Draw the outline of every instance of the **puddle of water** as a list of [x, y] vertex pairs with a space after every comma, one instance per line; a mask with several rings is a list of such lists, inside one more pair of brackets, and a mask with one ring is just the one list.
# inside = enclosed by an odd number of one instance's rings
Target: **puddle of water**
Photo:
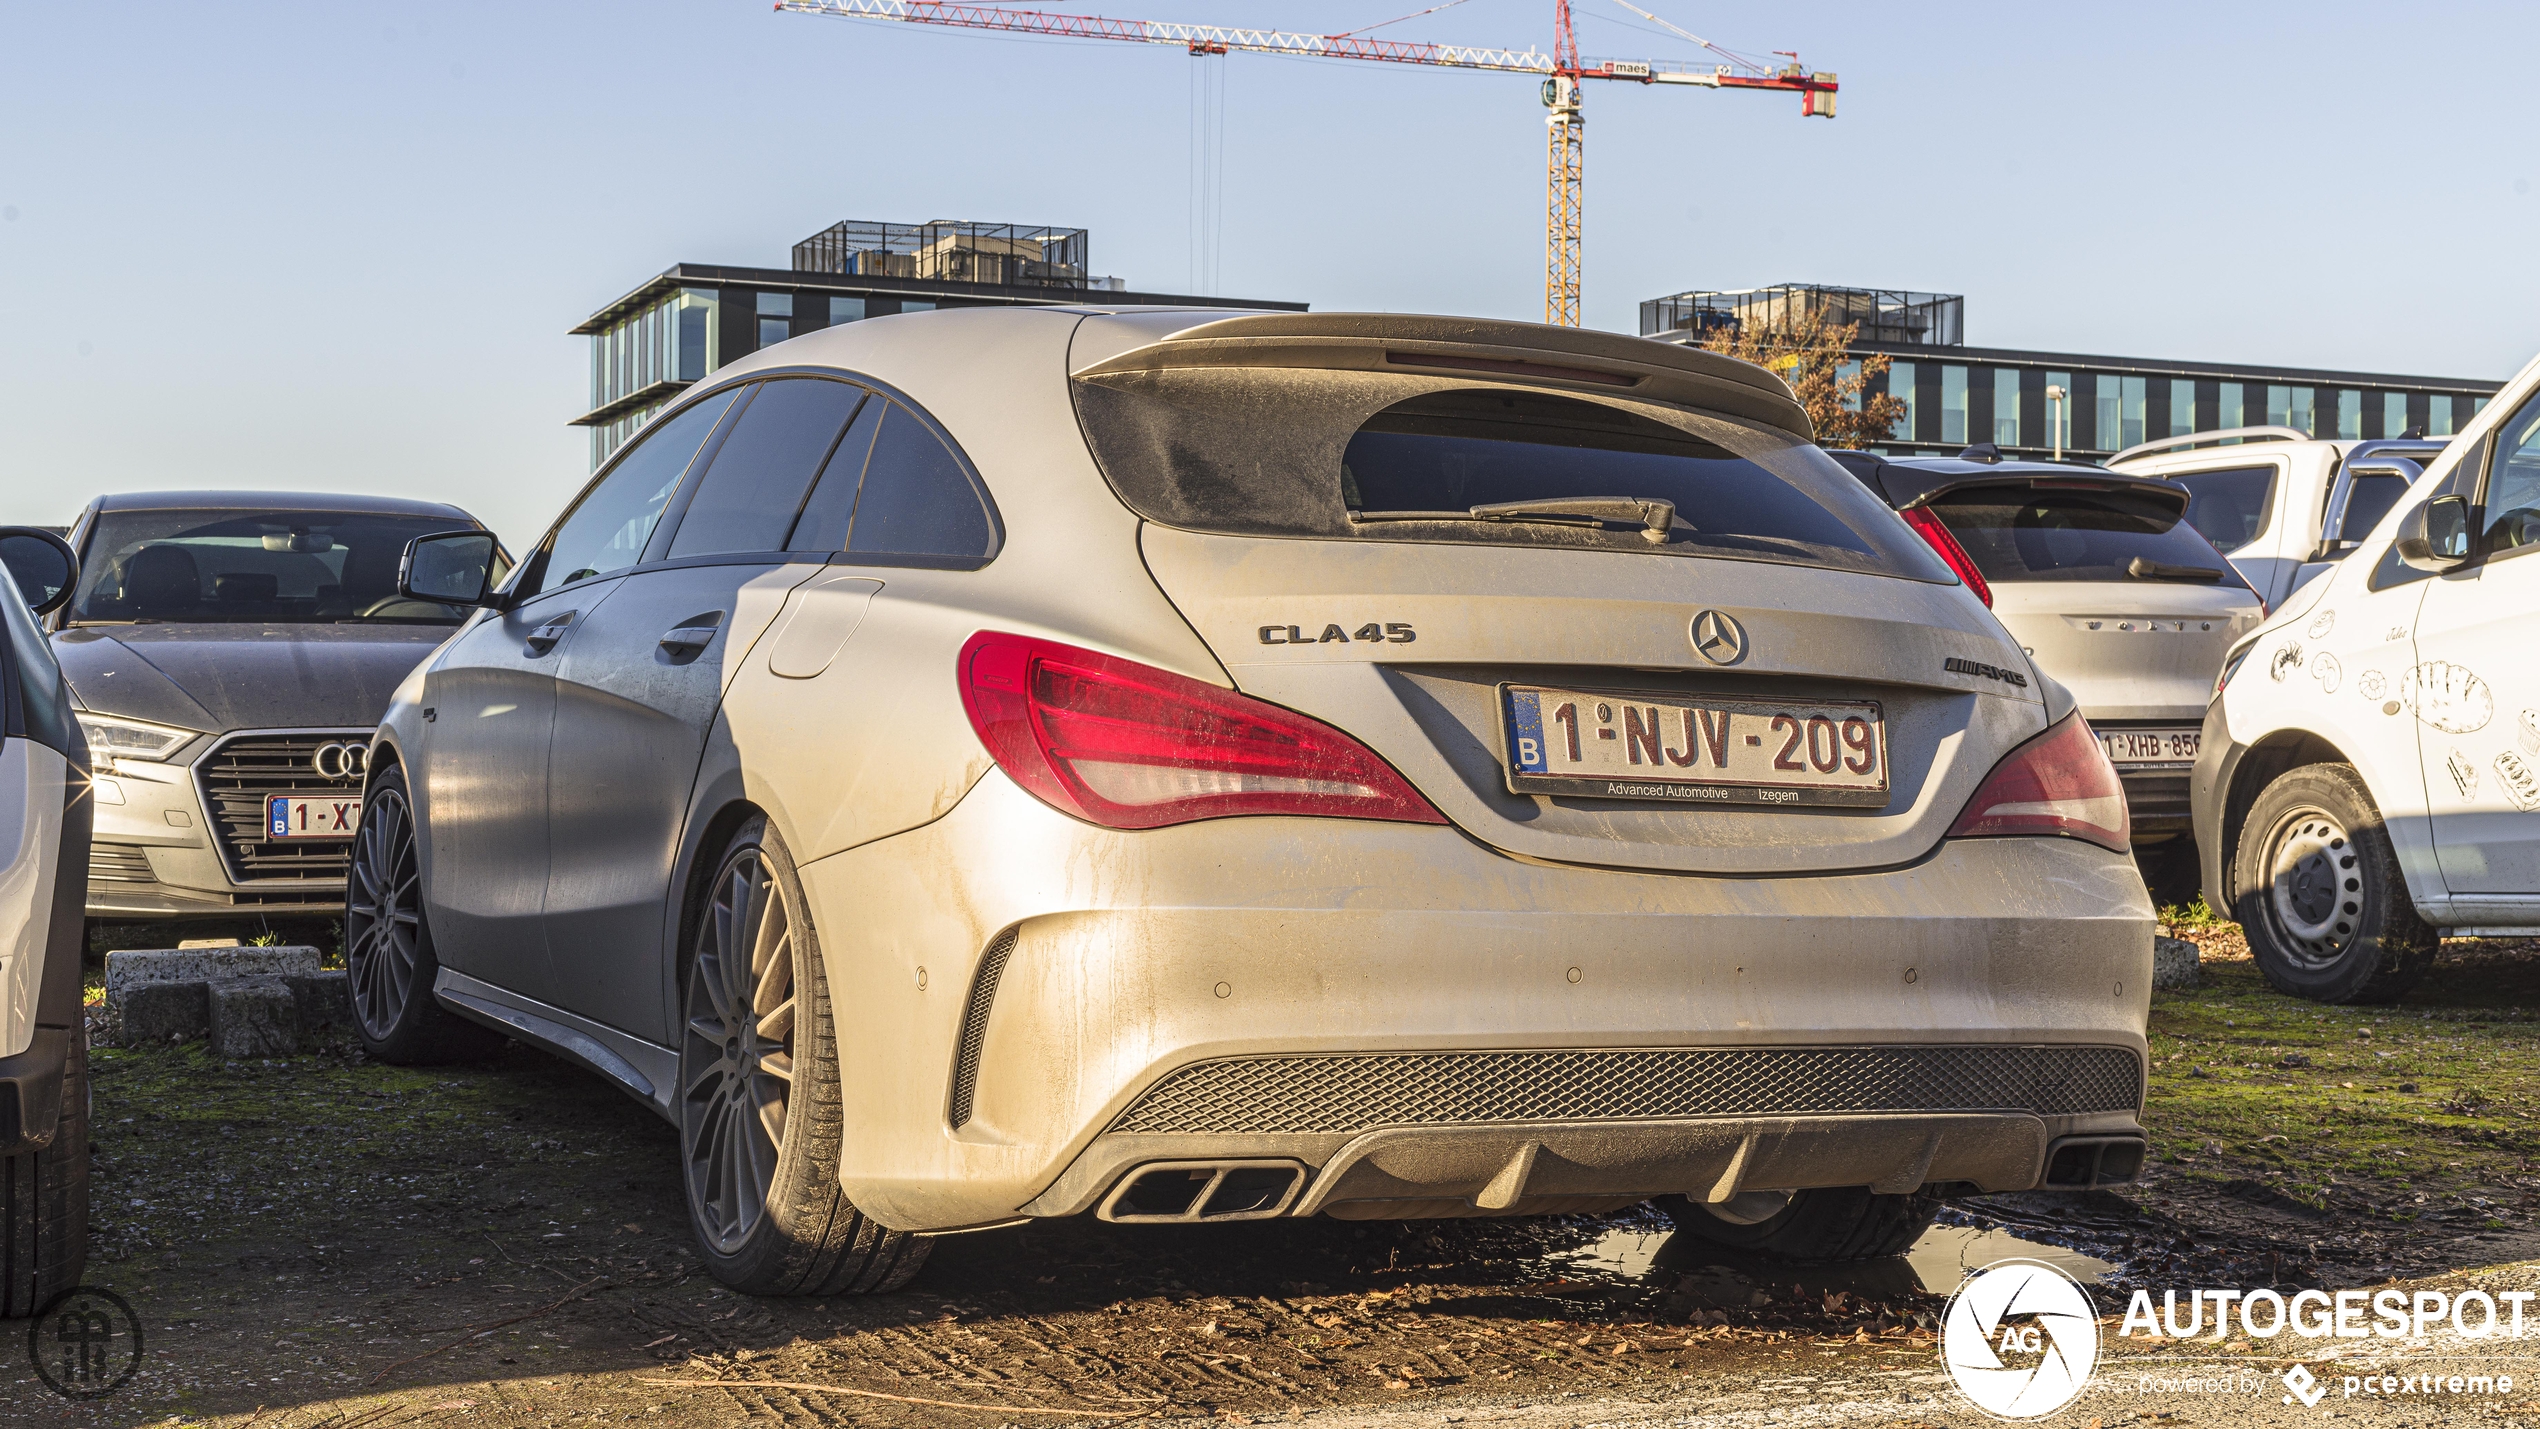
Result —
[[2085, 1284], [2099, 1283], [2115, 1269], [2110, 1263], [2067, 1249], [2026, 1240], [2005, 1231], [1951, 1226], [1933, 1226], [1904, 1256], [1856, 1264], [1807, 1266], [1764, 1261], [1738, 1255], [1695, 1237], [1643, 1224], [1614, 1229], [1563, 1261], [1566, 1267], [1592, 1275], [1639, 1281], [1655, 1272], [1681, 1278], [1680, 1288], [1697, 1303], [1715, 1308], [1748, 1307], [1759, 1286], [1799, 1287], [1817, 1294], [1839, 1289], [1874, 1300], [1920, 1291], [1947, 1296], [1974, 1270], [1998, 1260], [2020, 1257], [2055, 1265]]

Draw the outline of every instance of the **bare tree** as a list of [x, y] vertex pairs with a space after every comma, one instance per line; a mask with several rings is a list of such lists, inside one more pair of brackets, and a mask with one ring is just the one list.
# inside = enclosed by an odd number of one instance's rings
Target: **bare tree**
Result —
[[1855, 358], [1846, 351], [1858, 332], [1858, 323], [1834, 324], [1815, 306], [1785, 306], [1768, 320], [1748, 320], [1733, 329], [1717, 332], [1702, 344], [1704, 349], [1762, 366], [1782, 377], [1811, 419], [1819, 445], [1848, 449], [1893, 439], [1893, 429], [1909, 410], [1901, 399], [1885, 393], [1864, 395], [1869, 383], [1889, 370], [1888, 356], [1869, 354]]

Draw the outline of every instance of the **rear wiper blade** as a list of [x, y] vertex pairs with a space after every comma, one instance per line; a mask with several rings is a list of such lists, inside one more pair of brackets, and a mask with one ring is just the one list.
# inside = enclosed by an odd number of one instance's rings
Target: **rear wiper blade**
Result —
[[2224, 572], [2218, 569], [2158, 562], [2138, 555], [2130, 561], [2127, 568], [2129, 575], [2137, 579], [2216, 581], [2223, 579]]
[[1387, 521], [1473, 521], [1497, 523], [1529, 523], [1600, 527], [1610, 520], [1624, 520], [1641, 524], [1643, 538], [1653, 543], [1665, 543], [1674, 524], [1675, 505], [1666, 499], [1626, 497], [1575, 497], [1480, 504], [1463, 511], [1349, 511], [1352, 523]]

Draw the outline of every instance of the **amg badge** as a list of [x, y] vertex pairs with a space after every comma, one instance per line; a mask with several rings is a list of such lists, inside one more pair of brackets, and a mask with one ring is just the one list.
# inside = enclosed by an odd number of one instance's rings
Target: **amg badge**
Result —
[[1955, 657], [1945, 657], [1944, 668], [1947, 672], [1967, 674], [2004, 682], [2017, 687], [2026, 687], [2029, 682], [2025, 674]]

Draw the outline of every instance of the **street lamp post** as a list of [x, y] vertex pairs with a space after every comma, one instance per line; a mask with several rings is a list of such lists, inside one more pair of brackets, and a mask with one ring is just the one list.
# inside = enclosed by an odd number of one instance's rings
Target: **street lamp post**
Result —
[[2053, 413], [2050, 423], [2054, 460], [2060, 461], [2063, 455], [2067, 393], [2066, 389], [2059, 385], [2048, 385], [2045, 390], [2046, 399], [2051, 405]]

